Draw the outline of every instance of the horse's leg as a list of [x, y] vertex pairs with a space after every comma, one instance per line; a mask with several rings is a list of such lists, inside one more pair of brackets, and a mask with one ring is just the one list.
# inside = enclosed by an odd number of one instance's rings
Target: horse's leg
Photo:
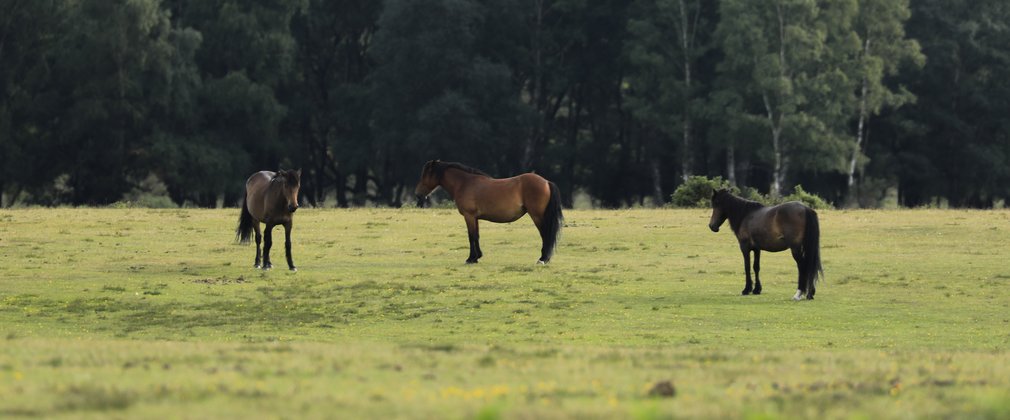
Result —
[[538, 216], [531, 212], [530, 211], [530, 215], [534, 223], [537, 228], [542, 240], [541, 256], [537, 262], [537, 264], [547, 264], [549, 261], [547, 245], [549, 239], [547, 235], [550, 234], [544, 230], [543, 223], [543, 216]]
[[479, 240], [478, 221], [475, 216], [465, 216], [468, 233], [468, 237], [470, 244], [470, 254], [466, 262], [468, 264], [472, 264], [477, 263], [482, 254], [479, 247]]
[[754, 278], [755, 284], [752, 292], [755, 296], [761, 294], [762, 288], [759, 275], [760, 267], [760, 259], [761, 249], [754, 249], [754, 260], [753, 264], [754, 274]]
[[804, 258], [801, 248], [798, 246], [791, 249], [793, 257], [797, 265], [798, 271], [798, 286], [797, 291], [792, 300], [801, 300], [806, 292], [804, 266], [803, 262]]
[[746, 281], [744, 290], [742, 291], [742, 295], [747, 295], [751, 294], [753, 287], [751, 276], [750, 255], [750, 250], [748, 246], [741, 244], [741, 250], [743, 254], [745, 269], [745, 279]]
[[285, 249], [287, 262], [290, 270], [293, 271], [297, 271], [292, 259], [291, 248], [291, 237], [292, 223], [293, 222], [289, 221], [283, 225], [285, 230]]
[[267, 270], [272, 269], [272, 265], [270, 261], [270, 252], [272, 245], [272, 230], [275, 225], [268, 223], [265, 228], [264, 235], [263, 263], [262, 269]]
[[261, 229], [259, 221], [255, 221], [254, 224], [255, 231], [256, 251], [256, 256], [254, 266], [254, 268], [261, 268], [261, 248], [262, 236]]

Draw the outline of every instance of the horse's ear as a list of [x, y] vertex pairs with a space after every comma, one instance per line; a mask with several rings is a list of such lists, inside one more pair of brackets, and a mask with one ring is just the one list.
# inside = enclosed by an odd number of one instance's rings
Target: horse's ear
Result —
[[713, 199], [717, 196], [718, 192], [714, 187], [712, 190], [712, 197]]
[[294, 171], [296, 177], [300, 178], [302, 172], [301, 168], [298, 169]]

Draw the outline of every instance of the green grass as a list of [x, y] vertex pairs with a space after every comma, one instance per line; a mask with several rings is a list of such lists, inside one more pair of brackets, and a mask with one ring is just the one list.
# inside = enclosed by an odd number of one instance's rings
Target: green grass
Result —
[[[476, 266], [463, 265], [468, 249], [463, 219], [453, 210], [301, 210], [295, 219], [294, 256], [300, 272], [284, 270], [283, 245], [274, 248], [272, 272], [252, 269], [254, 249], [233, 244], [237, 210], [31, 209], [0, 211], [0, 417], [208, 417], [639, 418], [700, 417], [799, 418], [1010, 417], [1010, 269], [1007, 252], [1010, 211], [821, 211], [822, 251], [826, 276], [814, 301], [792, 302], [796, 272], [789, 253], [762, 254], [764, 295], [743, 297], [742, 260], [731, 232], [710, 233], [707, 210], [569, 211], [558, 254], [549, 266], [536, 266], [540, 240], [528, 218], [509, 225], [482, 223], [483, 260]], [[673, 397], [649, 396], [655, 383], [669, 380], [677, 390]]]

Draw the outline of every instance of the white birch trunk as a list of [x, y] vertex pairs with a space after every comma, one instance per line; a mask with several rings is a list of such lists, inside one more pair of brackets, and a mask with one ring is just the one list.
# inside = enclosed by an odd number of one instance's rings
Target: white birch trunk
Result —
[[[857, 160], [862, 149], [865, 137], [865, 126], [868, 115], [868, 81], [865, 75], [862, 78], [862, 83], [860, 95], [860, 101], [855, 146], [850, 159], [848, 167], [847, 192], [849, 204], [851, 205], [855, 203], [855, 176]], [[869, 53], [871, 42], [868, 37], [864, 44], [863, 58], [864, 62]]]

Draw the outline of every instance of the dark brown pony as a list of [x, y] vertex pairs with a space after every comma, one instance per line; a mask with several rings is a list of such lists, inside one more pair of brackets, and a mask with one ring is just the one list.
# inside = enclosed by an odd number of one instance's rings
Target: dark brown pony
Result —
[[270, 254], [272, 243], [272, 229], [277, 225], [283, 225], [285, 230], [285, 249], [288, 266], [291, 271], [297, 271], [291, 257], [291, 234], [293, 213], [299, 208], [298, 199], [301, 169], [292, 171], [279, 170], [278, 172], [264, 171], [258, 172], [249, 177], [246, 183], [246, 191], [240, 216], [239, 225], [236, 232], [240, 243], [245, 244], [249, 243], [251, 233], [255, 230], [256, 252], [254, 267], [260, 268], [260, 252], [261, 236], [260, 223], [265, 223], [265, 242], [262, 253], [263, 269], [271, 269]]
[[[798, 288], [793, 300], [800, 300], [805, 293], [807, 299], [814, 299], [815, 285], [818, 275], [823, 276], [820, 257], [819, 240], [819, 224], [816, 212], [812, 209], [799, 202], [789, 202], [771, 207], [735, 196], [724, 189], [717, 191], [713, 191], [712, 202], [713, 211], [709, 225], [711, 231], [718, 232], [720, 226], [728, 219], [731, 227], [737, 238], [744, 258], [746, 278], [746, 283], [742, 295], [760, 294], [762, 289], [759, 277], [761, 250], [776, 252], [790, 249], [798, 269]], [[752, 288], [750, 261], [750, 251], [754, 251], [754, 282]]]
[[438, 187], [442, 187], [454, 201], [467, 226], [470, 245], [470, 253], [466, 263], [477, 263], [482, 254], [479, 243], [478, 219], [499, 223], [510, 223], [529, 213], [540, 233], [542, 240], [541, 256], [537, 263], [545, 264], [551, 260], [563, 223], [563, 217], [559, 189], [555, 184], [536, 174], [528, 173], [506, 179], [495, 179], [480, 171], [458, 163], [433, 160], [424, 165], [415, 193], [420, 203]]

